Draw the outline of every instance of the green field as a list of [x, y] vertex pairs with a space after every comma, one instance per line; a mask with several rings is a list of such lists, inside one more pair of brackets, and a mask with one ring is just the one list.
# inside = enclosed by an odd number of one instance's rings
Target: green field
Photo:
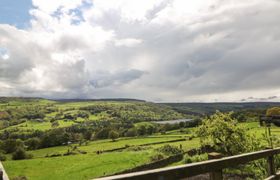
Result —
[[[10, 160], [3, 162], [7, 172], [11, 178], [23, 175], [32, 180], [34, 179], [38, 180], [49, 179], [68, 179], [71, 177], [77, 179], [88, 179], [111, 174], [135, 167], [149, 162], [149, 158], [155, 153], [154, 149], [167, 144], [178, 146], [182, 145], [184, 150], [187, 150], [199, 147], [199, 143], [198, 139], [194, 139], [191, 141], [183, 141], [171, 143], [164, 143], [167, 141], [178, 139], [178, 137], [159, 137], [147, 138], [125, 139], [114, 142], [107, 140], [92, 142], [85, 146], [77, 147], [81, 150], [89, 152], [83, 155], [79, 154], [75, 155], [46, 158], [46, 154], [66, 153], [68, 146], [63, 146], [30, 151], [34, 155], [34, 159], [28, 160], [12, 161]], [[147, 145], [141, 151], [134, 151], [129, 148], [117, 152], [103, 153], [98, 156], [95, 152], [98, 150], [108, 150], [123, 147], [126, 145], [130, 145], [130, 147], [152, 143], [155, 143], [160, 142], [163, 144]]]
[[22, 175], [26, 176], [29, 180], [67, 180], [71, 179], [80, 180], [85, 180], [97, 177], [108, 175], [146, 163], [149, 161], [149, 157], [153, 153], [149, 151], [143, 152], [121, 152], [109, 153], [98, 155], [93, 154], [68, 156], [51, 158], [42, 158], [29, 160], [11, 161], [6, 161], [3, 163], [6, 170], [10, 177], [14, 177]]
[[[93, 141], [86, 145], [79, 146], [76, 144], [70, 145], [73, 146], [78, 146], [78, 149], [81, 150], [85, 151], [88, 153], [95, 153], [98, 151], [103, 151], [110, 150], [118, 148], [120, 148], [128, 146], [135, 146], [153, 143], [163, 143], [167, 141], [179, 139], [182, 139], [175, 136], [173, 137], [164, 137], [164, 135], [161, 139], [161, 137], [148, 138], [150, 137], [144, 138], [139, 138], [119, 139], [118, 141], [112, 142], [112, 140], [107, 140]], [[29, 151], [34, 155], [34, 158], [43, 157], [45, 157], [48, 153], [48, 155], [60, 153], [66, 153], [70, 146], [58, 146], [56, 147], [46, 148], [33, 151]]]
[[[44, 156], [59, 153], [64, 154], [70, 146], [63, 146], [41, 149], [29, 152], [34, 155], [34, 158], [30, 160], [12, 161], [5, 161], [3, 163], [10, 177], [14, 177], [24, 175], [32, 180], [55, 179], [68, 179], [71, 177], [77, 179], [88, 179], [105, 175], [107, 175], [122, 171], [149, 162], [149, 157], [155, 153], [155, 149], [167, 144], [179, 147], [182, 146], [184, 151], [200, 147], [199, 139], [195, 138], [191, 140], [169, 143], [163, 143], [166, 141], [178, 139], [183, 136], [181, 133], [176, 135], [176, 130], [170, 133], [174, 136], [166, 135], [159, 135], [151, 137], [141, 138], [136, 138], [120, 139], [115, 142], [108, 140], [93, 141], [86, 145], [78, 146], [78, 149], [88, 152], [84, 156], [83, 154], [48, 158]], [[124, 147], [127, 145], [131, 146], [137, 146], [156, 142], [160, 142], [163, 144], [146, 145], [144, 149], [139, 151], [134, 151], [129, 148], [117, 152], [103, 153], [97, 156], [96, 151], [101, 150], [101, 151]], [[256, 123], [252, 122], [253, 123], [244, 123], [241, 125], [248, 127], [250, 131], [258, 136], [262, 136], [265, 130]], [[174, 165], [178, 165], [184, 163], [183, 161], [181, 162], [174, 163]], [[275, 127], [273, 130], [277, 130]]]

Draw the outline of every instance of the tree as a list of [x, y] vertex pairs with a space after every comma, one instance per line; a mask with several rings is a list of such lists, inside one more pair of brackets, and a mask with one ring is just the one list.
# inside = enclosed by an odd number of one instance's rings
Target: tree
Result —
[[88, 130], [84, 132], [83, 135], [84, 139], [89, 140], [91, 140], [92, 135], [92, 131]]
[[40, 139], [38, 138], [31, 138], [29, 139], [24, 142], [25, 144], [28, 148], [28, 150], [35, 150], [39, 148], [40, 146]]
[[150, 135], [154, 133], [155, 131], [155, 127], [152, 125], [148, 125], [146, 128], [146, 133]]
[[12, 155], [12, 159], [15, 160], [28, 159], [32, 157], [29, 153], [28, 155], [25, 150], [21, 147], [17, 148], [16, 150]]
[[266, 115], [269, 116], [280, 116], [280, 107], [274, 107], [272, 108], [271, 108], [266, 111]]
[[111, 128], [103, 128], [97, 132], [96, 133], [94, 137], [96, 139], [104, 139], [108, 138], [109, 134], [109, 133], [111, 130]]
[[136, 128], [132, 128], [128, 129], [128, 131], [126, 132], [126, 136], [129, 137], [133, 137], [137, 136], [137, 132]]
[[142, 136], [146, 134], [146, 127], [144, 125], [140, 125], [142, 126], [138, 127], [137, 132], [138, 130], [138, 135]]
[[118, 137], [119, 139], [119, 133], [117, 131], [113, 130], [111, 131], [110, 131], [108, 136], [111, 140], [112, 138], [112, 141], [115, 141]]
[[209, 145], [215, 148], [215, 150], [222, 153], [226, 155], [233, 155], [260, 149], [260, 140], [257, 140], [249, 134], [247, 133], [247, 129], [244, 127], [239, 125], [236, 119], [232, 118], [232, 113], [225, 113], [217, 112], [208, 118], [204, 119], [203, 123], [199, 127], [196, 134], [200, 137], [200, 141], [202, 146]]
[[11, 153], [15, 151], [18, 147], [22, 147], [24, 146], [22, 141], [18, 139], [19, 140], [11, 139], [6, 139], [8, 140], [4, 140], [1, 144], [1, 149], [6, 153]]

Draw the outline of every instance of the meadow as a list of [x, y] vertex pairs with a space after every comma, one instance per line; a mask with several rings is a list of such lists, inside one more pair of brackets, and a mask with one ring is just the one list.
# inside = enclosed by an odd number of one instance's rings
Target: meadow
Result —
[[[150, 137], [134, 138], [121, 138], [114, 142], [111, 140], [104, 140], [92, 141], [85, 145], [80, 146], [76, 144], [79, 150], [86, 151], [88, 154], [79, 154], [66, 156], [52, 157], [46, 157], [46, 155], [66, 153], [70, 146], [62, 146], [47, 148], [32, 151], [28, 151], [34, 156], [33, 159], [27, 160], [18, 160], [20, 161], [8, 160], [3, 162], [4, 166], [10, 177], [17, 177], [23, 175], [32, 180], [57, 179], [67, 179], [71, 178], [84, 180], [116, 173], [150, 162], [150, 157], [157, 153], [156, 149], [166, 144], [178, 147], [182, 147], [184, 151], [200, 147], [199, 138], [195, 138], [191, 140], [187, 140], [169, 143], [164, 143], [167, 141], [179, 139], [185, 136], [178, 131], [169, 131], [174, 136], [164, 135], [155, 135]], [[259, 127], [258, 122], [251, 122], [249, 123], [243, 123], [240, 125], [247, 127], [251, 132], [257, 136], [262, 136], [265, 132], [265, 127]], [[97, 154], [96, 151], [104, 151], [128, 146], [127, 148], [122, 150]], [[275, 127], [272, 128], [272, 133], [276, 135], [280, 135], [280, 131]], [[171, 165], [185, 164], [184, 160]], [[132, 147], [138, 147], [144, 145], [143, 147], [135, 151]], [[194, 127], [189, 129], [193, 132], [195, 131]], [[148, 145], [151, 143], [160, 143], [158, 144], [154, 144]], [[187, 133], [185, 137], [190, 136]], [[74, 143], [71, 147], [76, 145]]]

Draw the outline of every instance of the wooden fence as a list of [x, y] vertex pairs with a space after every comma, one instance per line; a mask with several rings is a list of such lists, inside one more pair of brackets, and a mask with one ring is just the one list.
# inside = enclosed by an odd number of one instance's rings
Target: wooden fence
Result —
[[0, 180], [9, 180], [8, 175], [7, 175], [3, 166], [1, 162], [0, 163]]
[[265, 158], [267, 159], [268, 169], [268, 173], [269, 177], [266, 179], [269, 180], [280, 179], [280, 174], [276, 173], [276, 169], [274, 163], [274, 155], [280, 154], [280, 148], [276, 148], [274, 149], [269, 149], [256, 152], [249, 153], [233, 156], [217, 159], [210, 160], [202, 162], [183, 165], [172, 167], [170, 167], [139, 172], [120, 175], [101, 178], [97, 179], [98, 180], [158, 180], [176, 180], [194, 176], [206, 173], [210, 173], [210, 178], [213, 180], [222, 180], [222, 170], [226, 168], [235, 167], [241, 164], [245, 164], [252, 161], [260, 159]]

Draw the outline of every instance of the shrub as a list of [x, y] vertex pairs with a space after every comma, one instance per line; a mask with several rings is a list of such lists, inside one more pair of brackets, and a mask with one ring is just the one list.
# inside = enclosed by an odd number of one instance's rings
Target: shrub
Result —
[[0, 161], [5, 161], [6, 160], [6, 156], [2, 153], [0, 151]]
[[180, 154], [184, 152], [179, 148], [175, 146], [169, 145], [165, 145], [161, 147], [156, 150], [164, 154], [169, 156], [174, 155]]
[[156, 154], [150, 157], [150, 159], [153, 163], [154, 162], [164, 159], [164, 155], [160, 153], [159, 153], [157, 154]]
[[109, 132], [112, 130], [109, 128], [104, 128], [102, 129], [97, 132], [96, 133], [94, 136], [95, 139], [104, 139], [108, 138], [109, 134]]
[[201, 162], [202, 161], [208, 160], [208, 156], [205, 152], [205, 154], [196, 155], [192, 156], [186, 155], [184, 157], [184, 162], [187, 163]]
[[28, 159], [32, 158], [32, 155], [31, 154], [27, 154], [25, 150], [22, 148], [17, 148], [16, 150], [12, 155], [12, 159], [15, 160]]
[[131, 128], [127, 130], [129, 131], [126, 132], [126, 136], [129, 137], [133, 137], [137, 136], [137, 129], [135, 128]]
[[275, 107], [271, 108], [266, 111], [266, 115], [269, 116], [279, 116], [280, 114], [280, 107]]
[[226, 155], [232, 155], [258, 150], [261, 148], [260, 145], [261, 140], [257, 139], [248, 133], [245, 127], [239, 125], [237, 120], [231, 117], [232, 113], [226, 113], [216, 112], [215, 114], [204, 120], [201, 126], [200, 125], [197, 131], [197, 134], [200, 138], [201, 145], [203, 146], [208, 145], [214, 147], [216, 151], [217, 151]]
[[58, 157], [63, 155], [59, 153], [54, 153], [52, 154], [49, 155], [48, 153], [45, 157]]
[[31, 138], [29, 139], [24, 142], [25, 144], [28, 148], [28, 150], [34, 150], [39, 148], [40, 144], [40, 139], [38, 138]]
[[116, 131], [113, 130], [109, 132], [108, 137], [109, 138], [113, 140], [111, 141], [115, 141], [118, 137], [119, 139], [119, 133]]

